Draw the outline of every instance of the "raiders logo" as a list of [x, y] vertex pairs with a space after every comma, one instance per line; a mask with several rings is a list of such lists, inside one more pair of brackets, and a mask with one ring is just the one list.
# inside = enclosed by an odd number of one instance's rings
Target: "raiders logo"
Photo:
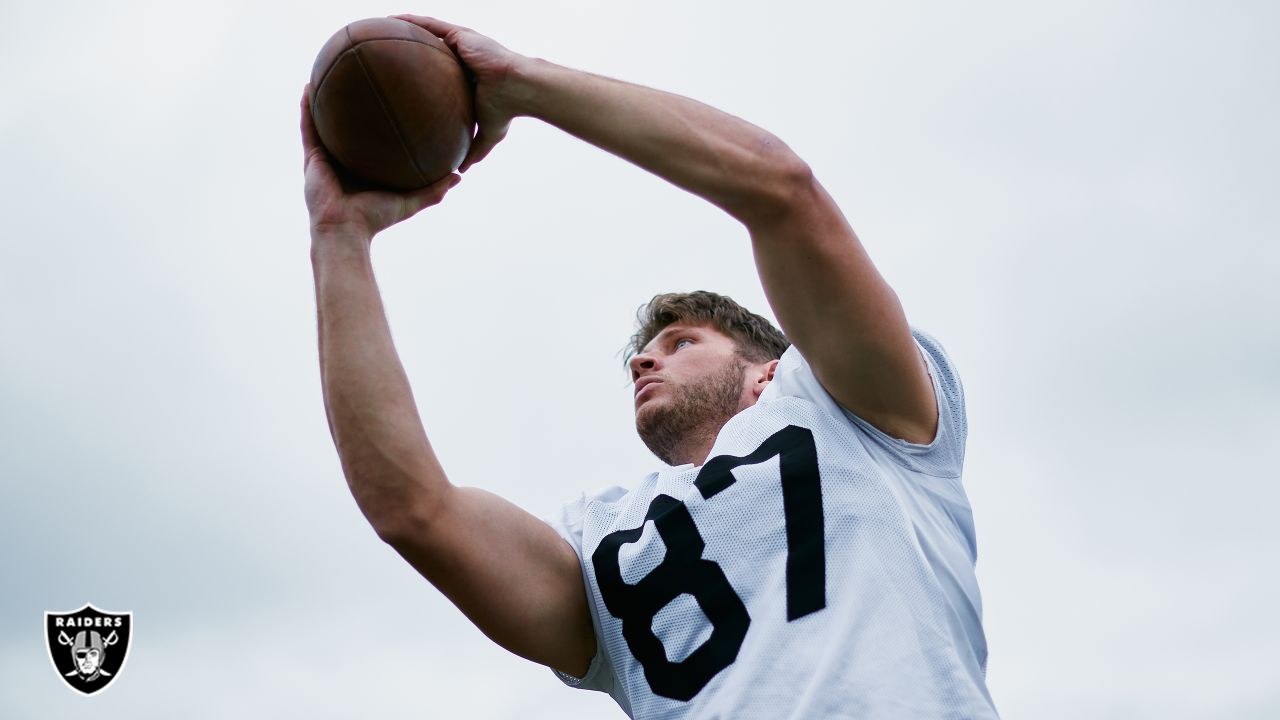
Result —
[[52, 663], [58, 674], [69, 687], [85, 695], [91, 695], [101, 691], [117, 678], [127, 659], [132, 631], [132, 612], [114, 613], [102, 611], [87, 604], [78, 610], [65, 613], [45, 612], [47, 645]]

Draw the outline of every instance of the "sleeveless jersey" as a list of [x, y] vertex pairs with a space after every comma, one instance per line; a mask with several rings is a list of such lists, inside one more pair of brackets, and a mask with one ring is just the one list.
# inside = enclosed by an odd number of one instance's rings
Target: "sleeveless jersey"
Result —
[[933, 381], [939, 412], [938, 433], [928, 446], [892, 438], [840, 406], [821, 386], [796, 347], [788, 348], [757, 403], [724, 424], [703, 467], [683, 465], [650, 474], [631, 491], [616, 486], [566, 504], [551, 525], [573, 546], [581, 561], [598, 649], [583, 679], [555, 672], [569, 686], [608, 692], [630, 717], [640, 719], [965, 719], [998, 717], [985, 685], [986, 650], [974, 564], [977, 552], [971, 511], [960, 481], [967, 428], [962, 387], [943, 349], [928, 335], [912, 330]]

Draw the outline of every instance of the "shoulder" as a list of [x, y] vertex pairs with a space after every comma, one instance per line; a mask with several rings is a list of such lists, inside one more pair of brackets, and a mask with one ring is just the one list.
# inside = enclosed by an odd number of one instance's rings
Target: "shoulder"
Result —
[[761, 402], [797, 398], [812, 402], [849, 429], [884, 451], [898, 463], [913, 471], [942, 476], [957, 476], [960, 472], [967, 429], [963, 389], [955, 366], [941, 344], [930, 333], [912, 327], [912, 335], [922, 359], [927, 366], [938, 408], [939, 425], [934, 440], [926, 444], [910, 442], [889, 436], [838, 402], [820, 383], [808, 361], [795, 346], [789, 347], [780, 358], [773, 380], [760, 397]]

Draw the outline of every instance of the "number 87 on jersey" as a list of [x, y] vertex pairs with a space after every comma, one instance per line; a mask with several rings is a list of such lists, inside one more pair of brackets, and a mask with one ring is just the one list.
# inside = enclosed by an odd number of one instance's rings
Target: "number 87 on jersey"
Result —
[[[718, 563], [702, 556], [706, 544], [685, 503], [668, 495], [659, 493], [651, 502], [641, 526], [605, 535], [591, 557], [601, 595], [610, 614], [622, 621], [622, 634], [655, 694], [687, 702], [736, 659], [751, 621], [747, 608]], [[707, 501], [737, 482], [731, 470], [744, 465], [757, 465], [777, 456], [787, 541], [786, 576], [787, 622], [798, 619], [825, 608], [825, 557], [822, 496], [815, 443], [811, 430], [790, 424], [765, 440], [756, 450], [745, 456], [722, 455], [711, 459], [701, 468], [693, 484]], [[660, 610], [684, 593], [692, 596], [713, 628], [709, 637], [682, 661], [670, 662], [661, 639], [653, 631], [653, 621]], [[619, 561], [622, 546], [639, 540], [646, 522], [652, 521], [667, 550], [661, 563], [633, 585], [624, 582]]]

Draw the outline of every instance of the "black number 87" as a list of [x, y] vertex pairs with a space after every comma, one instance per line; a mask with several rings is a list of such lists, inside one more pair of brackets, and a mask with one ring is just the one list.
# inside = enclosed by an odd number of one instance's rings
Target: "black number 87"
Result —
[[[717, 563], [701, 556], [706, 545], [684, 503], [663, 493], [653, 499], [639, 528], [615, 531], [604, 538], [591, 556], [601, 594], [609, 613], [622, 620], [623, 634], [631, 651], [643, 668], [653, 693], [685, 702], [694, 697], [715, 675], [735, 661], [751, 621], [744, 604]], [[814, 438], [809, 429], [792, 425], [777, 431], [746, 457], [724, 455], [713, 458], [703, 466], [694, 482], [705, 500], [713, 497], [736, 482], [731, 470], [741, 465], [754, 465], [779, 456], [787, 546], [786, 575], [787, 617], [788, 622], [825, 608], [825, 553], [821, 488]], [[657, 613], [679, 595], [691, 594], [712, 625], [712, 634], [682, 662], [670, 662], [660, 639], [652, 632], [652, 622]], [[623, 582], [619, 561], [621, 546], [639, 540], [645, 523], [652, 520], [668, 551], [660, 564], [633, 586]]]

